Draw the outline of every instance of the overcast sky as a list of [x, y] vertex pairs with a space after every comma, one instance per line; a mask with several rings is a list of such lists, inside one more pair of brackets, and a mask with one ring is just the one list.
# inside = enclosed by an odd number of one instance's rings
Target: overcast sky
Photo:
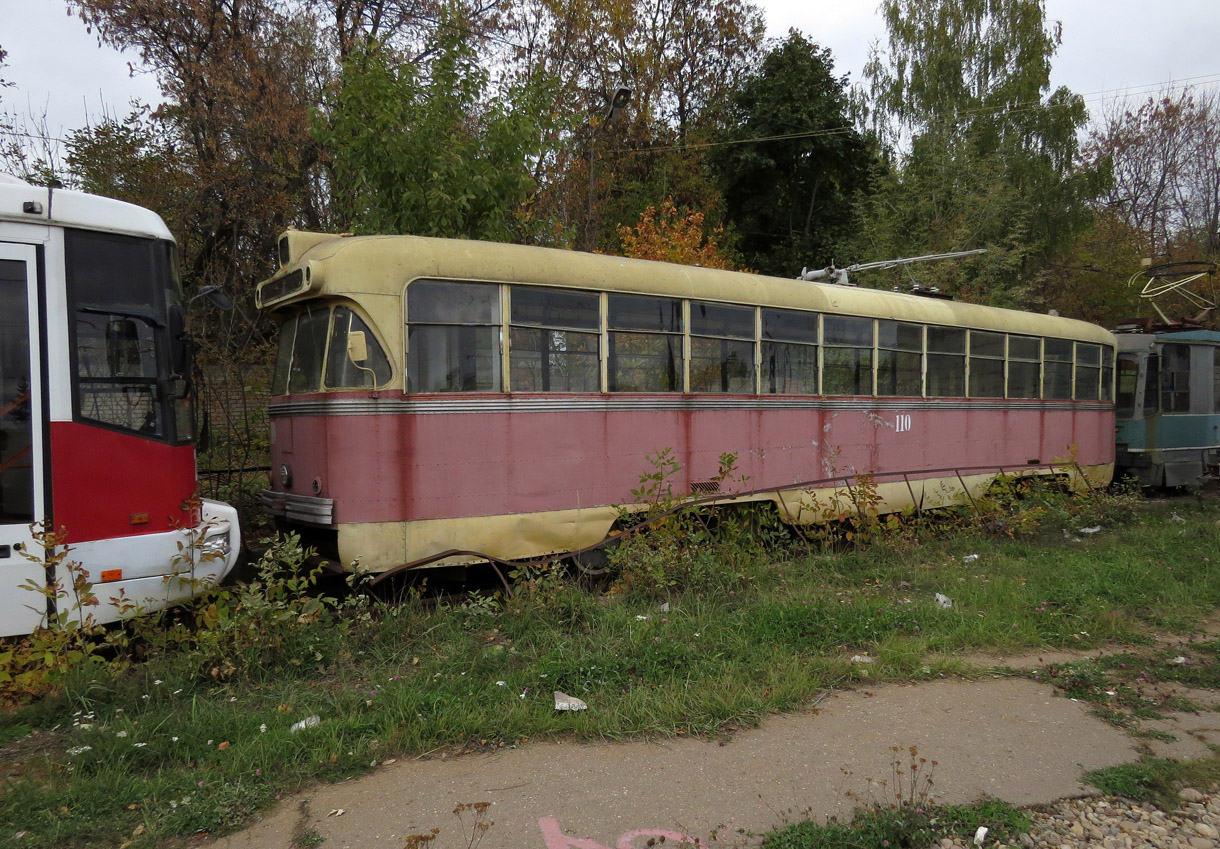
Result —
[[[1063, 23], [1063, 44], [1053, 64], [1053, 81], [1085, 96], [1091, 110], [1124, 95], [1145, 96], [1172, 82], [1220, 86], [1220, 4], [1215, 0], [1047, 0], [1048, 17]], [[138, 65], [138, 57], [101, 47], [78, 19], [67, 15], [64, 0], [0, 0], [0, 44], [8, 53], [8, 66], [0, 74], [14, 85], [0, 91], [0, 109], [23, 117], [47, 115], [50, 134], [60, 136], [104, 114], [125, 115], [132, 97], [155, 104], [160, 99], [155, 82], [149, 74], [130, 75], [129, 62]], [[782, 37], [793, 27], [832, 50], [838, 71], [858, 81], [871, 41], [885, 37], [874, 0], [761, 0], [771, 36]]]

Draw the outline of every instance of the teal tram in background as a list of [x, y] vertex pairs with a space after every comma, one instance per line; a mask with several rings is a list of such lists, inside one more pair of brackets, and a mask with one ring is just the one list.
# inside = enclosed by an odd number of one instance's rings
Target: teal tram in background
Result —
[[1220, 453], [1220, 331], [1198, 329], [1151, 332], [1124, 332], [1122, 327], [1116, 336], [1118, 341], [1116, 413], [1116, 479], [1134, 476], [1142, 486], [1168, 487], [1197, 486], [1217, 476]]

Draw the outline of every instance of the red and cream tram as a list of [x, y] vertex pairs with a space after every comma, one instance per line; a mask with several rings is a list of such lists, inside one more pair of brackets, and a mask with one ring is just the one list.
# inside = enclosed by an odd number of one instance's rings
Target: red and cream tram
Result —
[[[79, 563], [100, 603], [86, 611], [98, 622], [113, 621], [132, 606], [153, 611], [188, 596], [204, 581], [219, 581], [233, 565], [239, 546], [237, 513], [228, 505], [196, 498], [196, 477], [185, 317], [172, 236], [158, 215], [133, 205], [76, 192], [34, 186], [0, 174], [0, 576], [0, 637], [29, 633], [66, 607], [73, 618], [72, 595], [49, 599], [27, 585], [71, 584], [65, 564]], [[34, 537], [39, 526], [66, 533], [58, 574]]]
[[1079, 321], [902, 294], [541, 248], [403, 236], [345, 237], [290, 231], [280, 239], [280, 272], [258, 286], [257, 301], [279, 319], [280, 335], [271, 406], [272, 487], [262, 495], [269, 510], [329, 557], [378, 572], [400, 566], [474, 562], [472, 555], [436, 557], [454, 549], [510, 560], [574, 550], [603, 540], [654, 454], [668, 447], [682, 467], [674, 484], [701, 495], [715, 490], [719, 455], [735, 452], [748, 494], [725, 493], [726, 499], [772, 502], [787, 522], [817, 521], [814, 496], [833, 497], [848, 476], [875, 475], [883, 510], [933, 506], [983, 491], [999, 472], [1056, 475], [1079, 487], [1109, 482], [1114, 458], [1113, 370], [1115, 338], [1103, 329]]

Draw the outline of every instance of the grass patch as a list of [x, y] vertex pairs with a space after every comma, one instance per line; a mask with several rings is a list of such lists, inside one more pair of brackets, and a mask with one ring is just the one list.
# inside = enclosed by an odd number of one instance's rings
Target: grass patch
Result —
[[[856, 517], [845, 525], [852, 539], [824, 532], [794, 537], [765, 515], [722, 516], [622, 545], [616, 558], [637, 555], [608, 594], [579, 587], [559, 568], [522, 568], [512, 598], [489, 592], [453, 598], [381, 598], [359, 592], [325, 594], [302, 566], [303, 554], [291, 540], [271, 549], [256, 583], [224, 591], [169, 623], [147, 623], [116, 633], [93, 661], [57, 671], [34, 696], [5, 691], [15, 706], [0, 714], [0, 762], [22, 764], [0, 795], [0, 823], [20, 823], [25, 847], [151, 846], [201, 833], [216, 835], [236, 829], [279, 797], [310, 784], [358, 775], [388, 758], [512, 747], [538, 738], [596, 739], [729, 733], [774, 712], [794, 709], [858, 678], [909, 680], [953, 672], [953, 651], [1143, 645], [1147, 628], [1189, 630], [1220, 604], [1220, 575], [1207, 560], [1219, 540], [1212, 504], [1187, 501], [1132, 503], [1130, 496], [1072, 499], [1041, 493], [1008, 509], [1010, 519], [950, 513], [931, 526]], [[1104, 691], [1120, 685], [1131, 713], [1148, 691], [1115, 665], [1061, 668], [1050, 677], [1112, 710]], [[1139, 667], [1203, 684], [1212, 679], [1215, 644], [1183, 666], [1150, 662]], [[583, 698], [590, 710], [557, 714], [551, 701], [555, 689]], [[923, 827], [939, 828], [959, 814], [939, 808]], [[1099, 523], [1104, 530], [1075, 542], [1063, 533]], [[877, 835], [898, 827], [888, 820], [867, 821]], [[850, 664], [849, 657], [867, 651], [877, 663]], [[1145, 662], [1129, 651], [1131, 669]]]
[[1106, 794], [1125, 797], [1138, 802], [1152, 804], [1166, 811], [1174, 811], [1182, 804], [1177, 792], [1185, 787], [1203, 788], [1214, 787], [1220, 780], [1220, 754], [1202, 760], [1187, 762], [1165, 759], [1145, 758], [1135, 763], [1116, 766], [1086, 773], [1081, 780], [1096, 787]]
[[762, 842], [762, 849], [925, 849], [948, 837], [957, 837], [970, 846], [979, 826], [988, 828], [987, 845], [1012, 843], [1030, 829], [1031, 821], [1026, 813], [999, 800], [990, 799], [971, 805], [951, 806], [859, 808], [847, 823], [832, 821], [823, 825], [809, 821], [794, 824], [769, 833]]

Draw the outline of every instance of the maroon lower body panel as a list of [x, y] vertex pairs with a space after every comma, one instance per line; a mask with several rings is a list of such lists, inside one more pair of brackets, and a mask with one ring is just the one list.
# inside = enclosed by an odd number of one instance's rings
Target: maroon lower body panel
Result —
[[629, 503], [642, 474], [653, 470], [648, 458], [668, 449], [682, 468], [671, 480], [677, 494], [717, 475], [721, 454], [736, 454], [736, 474], [747, 477], [735, 490], [786, 488], [796, 483], [845, 475], [907, 472], [918, 478], [921, 470], [1017, 468], [1056, 462], [1095, 466], [1114, 462], [1114, 417], [1110, 404], [943, 400], [816, 399], [685, 396], [548, 396], [471, 396], [385, 401], [356, 398], [351, 405], [332, 396], [314, 405], [274, 404], [273, 470], [289, 463], [293, 477], [292, 493], [333, 499], [333, 523], [370, 523], [530, 513]]

